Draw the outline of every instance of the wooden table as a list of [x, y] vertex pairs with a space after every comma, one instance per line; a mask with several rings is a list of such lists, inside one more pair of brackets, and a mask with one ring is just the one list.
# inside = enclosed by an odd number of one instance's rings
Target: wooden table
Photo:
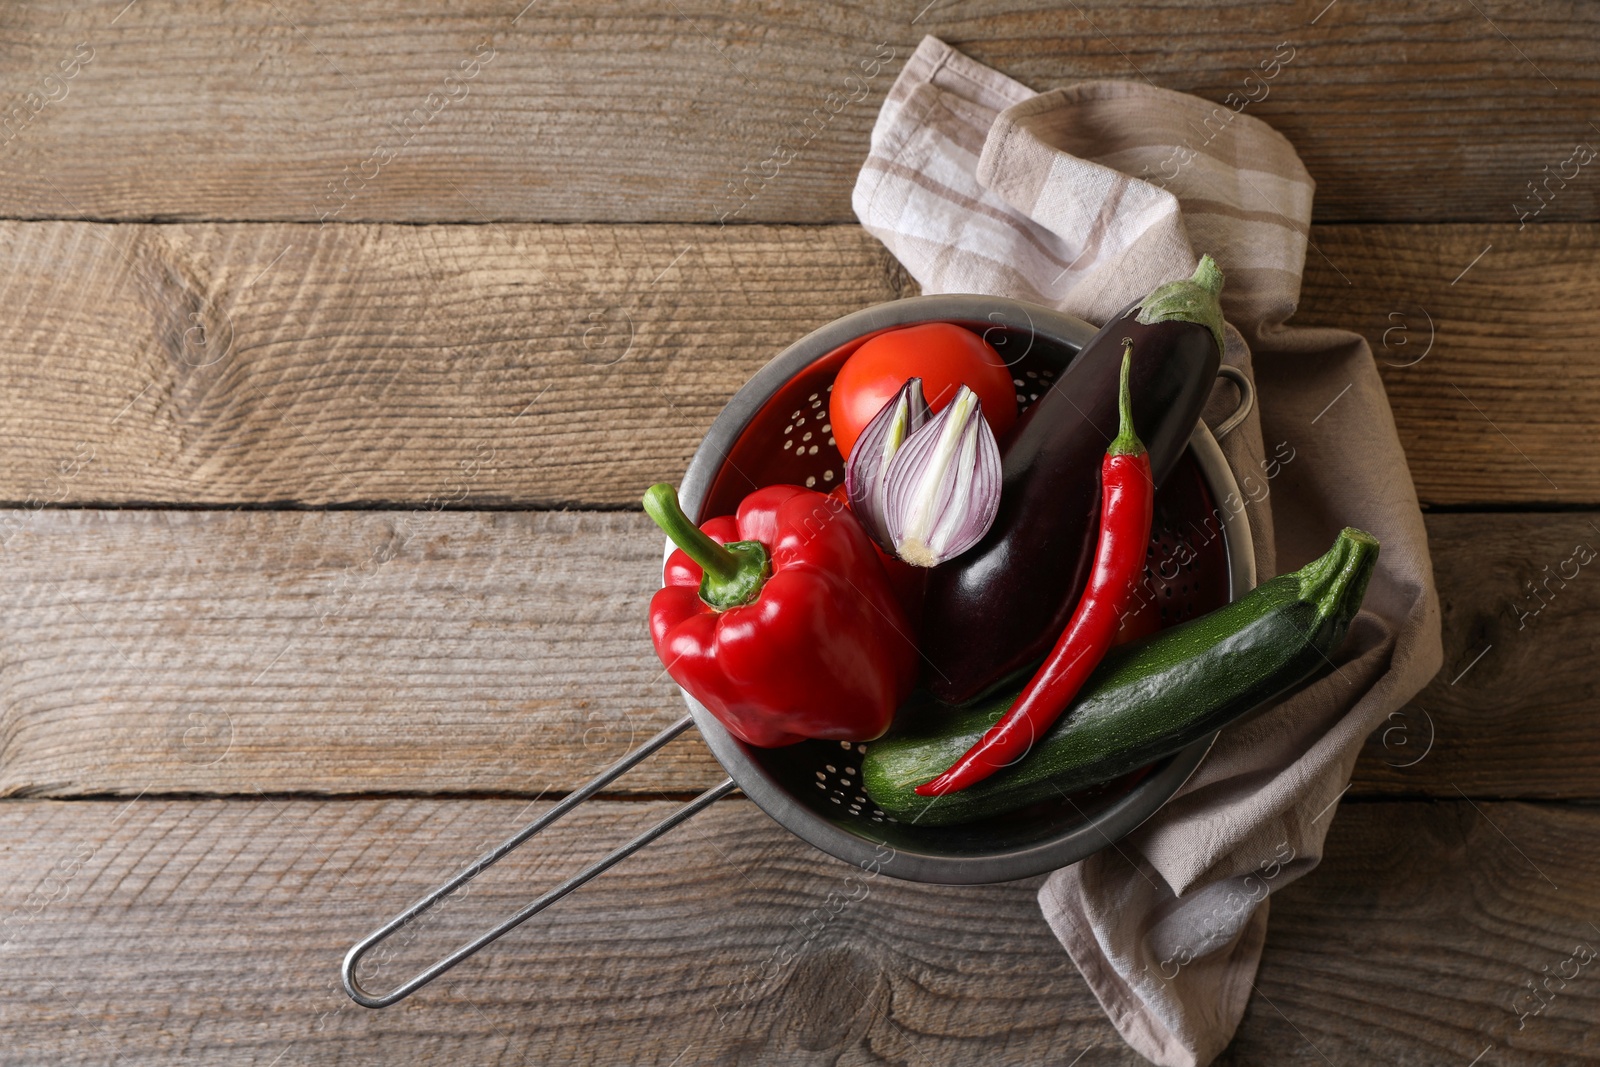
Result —
[[[338, 958], [354, 940], [681, 711], [640, 623], [661, 540], [634, 506], [644, 484], [675, 479], [732, 390], [788, 341], [839, 314], [916, 288], [852, 216], [848, 196], [883, 92], [925, 32], [1041, 89], [1092, 77], [1139, 78], [1220, 101], [1285, 40], [1295, 55], [1253, 111], [1291, 137], [1320, 186], [1299, 321], [1361, 329], [1379, 358], [1427, 517], [1444, 612], [1445, 670], [1370, 741], [1317, 872], [1276, 895], [1257, 992], [1223, 1064], [1600, 1064], [1600, 972], [1589, 966], [1518, 1026], [1530, 986], [1600, 939], [1599, 576], [1565, 562], [1599, 540], [1600, 174], [1573, 161], [1575, 145], [1600, 145], [1600, 8], [1541, 0], [1050, 3], [1039, 0], [803, 2], [204, 2], [34, 3], [0, 10], [5, 109], [0, 128], [0, 501], [0, 993], [3, 1064], [1134, 1063], [1036, 911], [1036, 881], [970, 889], [876, 881], [868, 897], [825, 923], [814, 918], [851, 870], [791, 838], [740, 798], [725, 801], [400, 1007], [370, 1013], [338, 990]], [[685, 738], [433, 919], [381, 966], [395, 980], [720, 776], [703, 745]], [[897, 57], [874, 79], [846, 80], [883, 48]]]

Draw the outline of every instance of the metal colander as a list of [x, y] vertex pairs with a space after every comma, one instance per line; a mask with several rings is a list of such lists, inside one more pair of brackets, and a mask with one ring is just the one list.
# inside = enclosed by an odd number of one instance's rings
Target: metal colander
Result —
[[[899, 878], [945, 884], [987, 883], [1027, 877], [1076, 862], [1121, 838], [1160, 808], [1200, 764], [1216, 735], [1118, 780], [985, 820], [945, 828], [921, 826], [889, 817], [871, 803], [860, 786], [864, 743], [809, 741], [777, 749], [756, 749], [732, 737], [706, 709], [685, 693], [690, 714], [651, 739], [350, 950], [343, 964], [343, 984], [354, 1001], [370, 1008], [394, 1003], [686, 819], [737, 789], [788, 830], [831, 856]], [[1009, 364], [1020, 405], [1035, 401], [1095, 331], [1084, 321], [1023, 302], [983, 296], [931, 296], [881, 304], [841, 318], [798, 341], [765, 366], [737, 393], [708, 431], [685, 474], [679, 496], [686, 513], [697, 521], [733, 512], [746, 493], [769, 484], [796, 484], [826, 492], [842, 484], [843, 464], [828, 424], [828, 394], [839, 368], [861, 343], [885, 329], [927, 321], [956, 322], [983, 334]], [[354, 972], [364, 954], [693, 725], [730, 777], [532, 902], [520, 912], [385, 995], [362, 991]], [[1225, 366], [1240, 395], [1239, 409], [1212, 434], [1203, 424], [1157, 494], [1143, 602], [1129, 624], [1152, 630], [1212, 610], [1254, 586], [1253, 549], [1242, 509], [1213, 503], [1241, 497], [1215, 439], [1235, 428], [1252, 404], [1248, 379]]]

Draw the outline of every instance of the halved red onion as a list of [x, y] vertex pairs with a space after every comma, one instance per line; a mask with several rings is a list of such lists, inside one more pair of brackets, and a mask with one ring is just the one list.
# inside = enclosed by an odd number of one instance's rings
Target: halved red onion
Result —
[[846, 493], [853, 513], [876, 542], [887, 551], [894, 551], [885, 519], [885, 484], [890, 463], [908, 439], [925, 425], [931, 416], [920, 378], [910, 378], [901, 388], [877, 413], [856, 441], [846, 465], [845, 480]]
[[902, 561], [929, 568], [961, 554], [980, 540], [994, 522], [1000, 502], [1001, 466], [998, 444], [982, 413], [979, 397], [963, 385], [949, 405], [908, 438], [892, 457], [884, 482], [884, 518], [892, 548]]

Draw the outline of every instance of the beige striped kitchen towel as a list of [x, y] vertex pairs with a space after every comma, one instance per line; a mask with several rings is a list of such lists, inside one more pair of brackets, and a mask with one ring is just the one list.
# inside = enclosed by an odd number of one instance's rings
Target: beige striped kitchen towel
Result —
[[[1363, 741], [1438, 671], [1442, 658], [1437, 601], [1419, 506], [1371, 351], [1356, 333], [1285, 325], [1297, 306], [1315, 186], [1289, 141], [1244, 111], [1250, 101], [1233, 96], [1221, 105], [1136, 81], [1089, 81], [1038, 94], [929, 36], [911, 56], [884, 103], [853, 195], [856, 213], [928, 293], [998, 294], [1042, 303], [1100, 324], [1160, 282], [1188, 275], [1206, 251], [1225, 269], [1226, 361], [1254, 376], [1257, 409], [1223, 444], [1243, 494], [1223, 505], [1249, 516], [1260, 577], [1296, 568], [1322, 552], [1346, 524], [1372, 531], [1382, 542], [1378, 571], [1333, 672], [1269, 713], [1226, 730], [1194, 777], [1157, 816], [1116, 846], [1051, 876], [1038, 895], [1046, 918], [1127, 1043], [1156, 1064], [1189, 1067], [1210, 1062], [1230, 1041], [1251, 992], [1265, 937], [1270, 896], [1313, 868]], [[1294, 56], [1284, 44], [1260, 67], [1263, 86]], [[1230, 388], [1219, 385], [1208, 419], [1234, 406]]]

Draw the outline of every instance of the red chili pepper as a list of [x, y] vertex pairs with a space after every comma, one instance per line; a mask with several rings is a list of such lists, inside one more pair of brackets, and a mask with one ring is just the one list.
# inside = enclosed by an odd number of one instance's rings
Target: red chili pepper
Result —
[[914, 790], [921, 796], [939, 796], [969, 787], [1022, 758], [1061, 715], [1114, 642], [1124, 608], [1143, 571], [1152, 522], [1154, 487], [1148, 455], [1133, 427], [1128, 386], [1132, 339], [1125, 339], [1119, 406], [1119, 433], [1111, 443], [1102, 464], [1102, 510], [1094, 568], [1076, 610], [1046, 660], [1004, 716], [948, 770]]
[[657, 484], [644, 495], [644, 509], [678, 547], [664, 567], [664, 586], [650, 602], [650, 628], [655, 647], [669, 674], [738, 737], [752, 745], [771, 748], [809, 738], [866, 742], [881, 735], [914, 685], [918, 660], [910, 625], [893, 592], [870, 537], [843, 503], [795, 486], [774, 486], [754, 491], [742, 501], [736, 517], [715, 518], [698, 528], [683, 514], [671, 485]]

